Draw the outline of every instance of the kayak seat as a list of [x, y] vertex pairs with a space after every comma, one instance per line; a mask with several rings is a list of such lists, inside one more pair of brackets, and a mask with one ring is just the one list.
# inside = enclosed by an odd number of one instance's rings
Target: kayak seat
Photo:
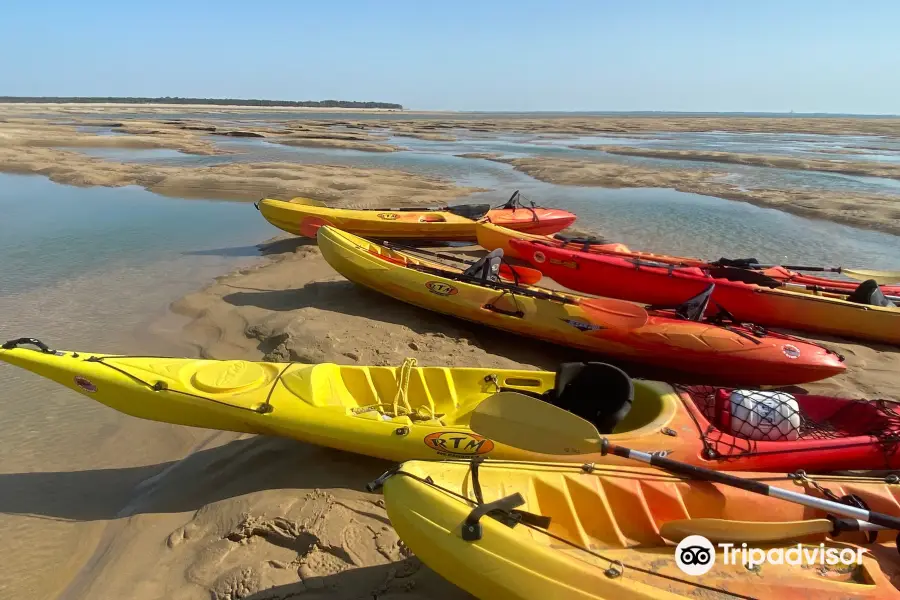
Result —
[[546, 395], [548, 401], [593, 423], [602, 434], [610, 434], [627, 415], [631, 409], [634, 398], [634, 388], [630, 377], [620, 369], [609, 364], [597, 362], [574, 362], [561, 364], [557, 370], [555, 385]]
[[602, 237], [569, 235], [560, 233], [556, 233], [553, 237], [558, 240], [566, 243], [577, 244], [582, 244], [586, 247], [593, 245], [605, 245], [609, 242]]
[[457, 216], [474, 220], [478, 220], [485, 216], [491, 208], [489, 204], [463, 204], [461, 205], [448, 206], [446, 211]]
[[678, 318], [685, 320], [700, 322], [707, 309], [712, 294], [716, 285], [711, 283], [703, 292], [689, 299], [683, 303], [677, 306], [659, 305], [652, 305], [647, 307], [647, 311], [660, 310], [674, 310]]
[[897, 305], [886, 298], [878, 284], [875, 280], [871, 279], [863, 282], [847, 297], [848, 301], [872, 306], [885, 307], [896, 307]]
[[754, 284], [765, 287], [776, 288], [780, 287], [781, 283], [775, 279], [761, 272], [744, 269], [725, 266], [708, 268], [709, 275], [714, 278], [743, 283]]
[[499, 272], [503, 256], [503, 252], [502, 248], [497, 248], [486, 255], [477, 261], [465, 270], [463, 274], [470, 277], [474, 277], [482, 280], [495, 282], [499, 281]]
[[723, 257], [710, 264], [725, 267], [733, 267], [747, 269], [759, 264], [758, 259], [754, 258], [730, 259]]

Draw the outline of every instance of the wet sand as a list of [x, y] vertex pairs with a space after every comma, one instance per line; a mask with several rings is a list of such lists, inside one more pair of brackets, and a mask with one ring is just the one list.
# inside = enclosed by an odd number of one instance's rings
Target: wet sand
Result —
[[137, 185], [156, 193], [170, 197], [254, 201], [266, 196], [281, 198], [301, 196], [340, 204], [358, 202], [371, 196], [398, 203], [411, 202], [426, 195], [432, 204], [440, 204], [478, 190], [474, 188], [462, 188], [441, 180], [398, 171], [321, 165], [306, 165], [294, 163], [238, 163], [196, 168], [123, 163], [95, 158], [77, 152], [44, 147], [14, 146], [0, 146], [0, 172], [43, 175], [55, 182], [71, 185], [116, 187]]
[[300, 137], [293, 139], [279, 139], [278, 143], [291, 146], [317, 147], [349, 149], [370, 152], [393, 152], [402, 150], [402, 148], [394, 145], [353, 140], [328, 138], [329, 137]]
[[[586, 135], [593, 133], [600, 134], [618, 134], [670, 132], [711, 132], [715, 131], [753, 133], [791, 133], [837, 135], [864, 135], [900, 137], [900, 118], [870, 118], [832, 117], [810, 118], [719, 116], [712, 117], [695, 115], [675, 116], [666, 115], [652, 116], [573, 116], [537, 118], [531, 116], [485, 119], [476, 118], [463, 120], [436, 118], [404, 122], [407, 126], [428, 129], [448, 129], [459, 127], [482, 132], [517, 132]], [[373, 126], [393, 124], [396, 120], [372, 121], [366, 120]]]

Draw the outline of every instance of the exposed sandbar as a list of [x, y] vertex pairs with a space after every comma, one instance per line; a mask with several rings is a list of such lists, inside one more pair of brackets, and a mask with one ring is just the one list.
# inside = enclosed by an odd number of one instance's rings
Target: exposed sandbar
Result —
[[874, 229], [900, 235], [900, 195], [854, 193], [796, 188], [786, 189], [770, 189], [766, 188], [748, 189], [715, 180], [719, 173], [697, 169], [653, 169], [607, 162], [541, 158], [515, 158], [511, 159], [493, 158], [498, 162], [508, 163], [518, 170], [545, 182], [566, 185], [594, 186], [615, 188], [630, 187], [658, 187], [747, 202], [757, 205], [781, 210], [802, 216], [828, 220], [864, 228]]
[[772, 168], [819, 171], [855, 175], [900, 179], [900, 164], [856, 161], [817, 159], [772, 155], [763, 155], [714, 151], [663, 149], [605, 145], [579, 145], [575, 148], [601, 151], [612, 154], [662, 159], [736, 164]]

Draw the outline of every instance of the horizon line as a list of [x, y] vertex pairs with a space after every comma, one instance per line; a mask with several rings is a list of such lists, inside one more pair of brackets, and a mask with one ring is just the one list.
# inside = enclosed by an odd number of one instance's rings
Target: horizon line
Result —
[[411, 113], [420, 112], [469, 114], [582, 114], [683, 115], [788, 116], [839, 117], [843, 116], [888, 118], [900, 116], [896, 113], [861, 113], [820, 111], [722, 110], [678, 110], [656, 109], [631, 110], [585, 109], [572, 110], [552, 109], [526, 110], [494, 110], [424, 109], [410, 108], [398, 103], [375, 101], [341, 100], [334, 99], [318, 100], [286, 100], [255, 98], [233, 98], [173, 96], [146, 97], [142, 96], [19, 96], [5, 95], [0, 97], [0, 104], [46, 104], [50, 105], [107, 104], [131, 105], [148, 104], [179, 106], [205, 106], [251, 108], [322, 108], [402, 111]]

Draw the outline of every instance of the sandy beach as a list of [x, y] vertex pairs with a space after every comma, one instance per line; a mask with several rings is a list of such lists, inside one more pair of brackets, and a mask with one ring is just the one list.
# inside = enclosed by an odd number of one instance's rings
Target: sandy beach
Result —
[[[92, 465], [89, 454], [68, 457], [63, 450], [51, 466], [23, 461], [0, 472], [0, 511], [28, 524], [27, 537], [0, 551], [0, 560], [22, 575], [0, 581], [0, 596], [76, 600], [96, 598], [254, 600], [298, 598], [462, 599], [470, 597], [426, 567], [396, 538], [379, 495], [365, 492], [365, 484], [390, 467], [389, 463], [286, 440], [182, 428], [121, 417], [127, 425], [109, 442], [112, 454]], [[101, 159], [79, 151], [86, 148], [165, 148], [202, 157], [228, 156], [211, 137], [260, 139], [280, 145], [359, 150], [375, 154], [402, 152], [395, 138], [452, 141], [462, 129], [483, 134], [588, 135], [712, 131], [848, 134], [897, 137], [900, 133], [900, 119], [866, 119], [611, 117], [476, 119], [430, 115], [420, 120], [334, 120], [255, 123], [166, 118], [167, 107], [146, 107], [161, 118], [119, 121], [102, 117], [109, 107], [90, 105], [91, 118], [70, 115], [74, 107], [60, 107], [54, 120], [22, 115], [38, 107], [0, 106], [0, 172], [40, 175], [67, 186], [138, 186], [165, 196], [239, 201], [304, 196], [338, 206], [431, 205], [457, 201], [481, 189], [402, 170], [284, 162], [238, 162], [208, 166], [178, 166]], [[327, 265], [313, 241], [282, 235], [259, 244], [260, 258], [212, 282], [204, 280], [149, 326], [169, 347], [197, 357], [396, 366], [409, 356], [426, 365], [550, 369], [579, 353], [458, 321], [406, 305], [348, 283]], [[498, 161], [539, 180], [559, 184], [616, 188], [663, 187], [746, 202], [900, 235], [899, 196], [776, 189], [743, 190], [716, 179], [716, 172], [703, 168], [651, 168], [594, 159], [505, 158], [495, 153], [466, 153], [464, 159]], [[805, 335], [839, 351], [848, 361], [845, 375], [804, 387], [810, 391], [851, 397], [900, 399], [900, 353], [889, 347]], [[798, 168], [833, 170], [833, 163], [824, 159]], [[69, 393], [73, 412], [92, 403]], [[64, 529], [68, 546], [47, 542]], [[101, 352], [127, 351], [116, 347], [71, 348]], [[101, 135], [84, 127], [109, 128], [120, 135]], [[247, 218], [260, 218], [248, 205]], [[227, 109], [237, 119], [242, 111]]]

